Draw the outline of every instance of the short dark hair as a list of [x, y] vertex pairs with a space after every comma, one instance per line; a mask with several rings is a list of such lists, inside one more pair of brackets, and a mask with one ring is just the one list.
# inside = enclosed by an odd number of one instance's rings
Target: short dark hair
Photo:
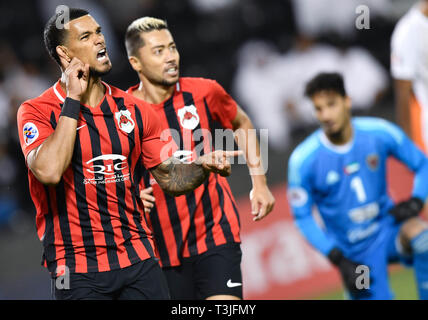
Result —
[[305, 96], [309, 97], [309, 98], [313, 97], [317, 93], [324, 91], [333, 91], [339, 94], [344, 97], [347, 95], [344, 84], [344, 80], [342, 75], [338, 73], [327, 73], [323, 72], [318, 74], [313, 78], [306, 84], [305, 92]]
[[[67, 30], [64, 28], [57, 28], [57, 20], [61, 18], [64, 14], [64, 11], [60, 11], [51, 17], [46, 24], [44, 30], [44, 40], [45, 46], [50, 56], [61, 66], [61, 63], [58, 55], [56, 51], [56, 46], [64, 44], [66, 37]], [[69, 8], [69, 21], [71, 21], [78, 18], [90, 14], [87, 10], [76, 8]]]
[[166, 20], [164, 20], [152, 17], [143, 17], [133, 21], [128, 27], [125, 36], [125, 44], [128, 56], [136, 55], [137, 50], [144, 46], [144, 42], [140, 34], [144, 32], [149, 32], [155, 30], [169, 29]]

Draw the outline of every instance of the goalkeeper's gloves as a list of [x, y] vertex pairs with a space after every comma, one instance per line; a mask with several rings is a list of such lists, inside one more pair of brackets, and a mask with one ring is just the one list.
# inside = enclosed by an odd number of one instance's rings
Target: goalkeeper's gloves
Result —
[[416, 197], [413, 197], [409, 199], [409, 200], [401, 202], [396, 205], [391, 209], [390, 209], [389, 213], [392, 214], [397, 222], [401, 222], [406, 220], [410, 218], [418, 216], [424, 205], [424, 203], [421, 199]]
[[354, 297], [359, 296], [364, 292], [368, 290], [365, 289], [357, 289], [357, 280], [360, 274], [358, 274], [356, 269], [360, 264], [350, 260], [345, 257], [341, 251], [337, 248], [334, 248], [329, 252], [328, 257], [331, 262], [338, 267], [342, 277], [345, 286], [349, 293]]

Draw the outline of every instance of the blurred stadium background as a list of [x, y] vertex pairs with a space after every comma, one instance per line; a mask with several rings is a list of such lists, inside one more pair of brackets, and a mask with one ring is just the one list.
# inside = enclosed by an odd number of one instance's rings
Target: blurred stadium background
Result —
[[[376, 115], [394, 121], [393, 95], [389, 70], [389, 42], [395, 23], [416, 1], [412, 0], [154, 0], [70, 0], [0, 1], [0, 283], [0, 299], [50, 299], [49, 275], [40, 265], [42, 249], [35, 232], [35, 213], [28, 191], [27, 171], [19, 144], [16, 126], [16, 110], [24, 100], [37, 96], [50, 86], [60, 75], [58, 67], [48, 56], [43, 44], [42, 32], [44, 24], [60, 4], [88, 9], [103, 28], [114, 69], [104, 80], [124, 90], [138, 81], [137, 77], [128, 64], [123, 43], [124, 30], [132, 20], [145, 15], [159, 17], [167, 20], [181, 55], [181, 75], [205, 77], [215, 79], [224, 86], [249, 114], [258, 128], [269, 129], [268, 179], [277, 200], [275, 210], [262, 222], [252, 223], [248, 198], [251, 184], [246, 167], [235, 165], [233, 173], [229, 180], [240, 207], [244, 256], [242, 266], [244, 278], [244, 294], [246, 299], [343, 299], [338, 274], [325, 259], [308, 246], [293, 224], [285, 196], [286, 166], [290, 152], [304, 137], [316, 127], [309, 105], [301, 96], [305, 81], [318, 71], [336, 70], [344, 73], [348, 90], [354, 102], [354, 113], [358, 115]], [[412, 272], [394, 265], [391, 269], [392, 283], [397, 299], [415, 299], [416, 295]], [[398, 164], [390, 161], [391, 195], [397, 199], [407, 196], [411, 185], [411, 174]], [[368, 28], [356, 28], [356, 20], [367, 7], [369, 13]]]

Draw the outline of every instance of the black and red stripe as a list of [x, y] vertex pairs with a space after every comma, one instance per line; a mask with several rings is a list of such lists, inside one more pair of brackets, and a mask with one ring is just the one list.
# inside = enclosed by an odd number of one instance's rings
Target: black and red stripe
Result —
[[[225, 243], [240, 242], [239, 231], [239, 219], [233, 197], [229, 191], [226, 179], [212, 173], [208, 179], [196, 189], [188, 194], [174, 198], [162, 191], [157, 184], [153, 185], [154, 195], [157, 203], [148, 216], [154, 233], [156, 243], [162, 266], [174, 266], [179, 265], [182, 258], [200, 254], [211, 248]], [[180, 80], [181, 90], [176, 90], [174, 94], [162, 104], [153, 105], [165, 127], [175, 132], [171, 134], [180, 150], [191, 150], [195, 152], [197, 147], [200, 155], [213, 150], [215, 128], [222, 128], [216, 116], [210, 111], [218, 106], [211, 106], [201, 85], [193, 80], [191, 85], [187, 85], [185, 78]], [[191, 105], [195, 105], [199, 118], [199, 124], [191, 131], [180, 124], [179, 109]], [[150, 177], [149, 172], [145, 170], [142, 188], [150, 186]], [[201, 130], [211, 132], [211, 137], [207, 137], [201, 134]], [[190, 137], [192, 141], [185, 140]]]
[[[146, 150], [143, 141], [143, 131], [153, 113], [136, 106], [136, 100], [126, 93], [114, 88], [111, 96], [108, 91], [99, 106], [92, 108], [82, 105], [71, 163], [56, 186], [43, 186], [29, 170], [30, 190], [37, 211], [36, 222], [38, 234], [44, 245], [43, 264], [53, 273], [58, 272], [57, 267], [65, 265], [70, 271], [79, 273], [108, 271], [125, 267], [155, 255], [152, 233], [143, 214], [142, 204], [138, 196], [139, 186], [144, 166], [142, 158]], [[53, 132], [57, 126], [62, 106], [57, 95], [52, 88], [30, 103], [38, 106], [47, 121]], [[116, 116], [119, 111], [128, 111], [136, 125], [130, 133], [122, 130]], [[151, 147], [149, 154], [155, 154], [163, 147], [164, 143]], [[46, 123], [37, 123], [38, 128], [46, 128]], [[105, 173], [106, 168], [114, 168], [113, 173]], [[108, 155], [120, 156], [118, 161]], [[155, 158], [151, 158], [155, 164], [161, 162]], [[158, 138], [158, 131], [152, 136]], [[57, 90], [64, 94], [58, 86]]]

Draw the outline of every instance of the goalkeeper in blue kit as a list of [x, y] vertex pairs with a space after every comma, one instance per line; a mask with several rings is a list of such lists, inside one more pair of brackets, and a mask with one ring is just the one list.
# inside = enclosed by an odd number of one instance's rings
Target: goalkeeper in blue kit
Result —
[[[351, 299], [389, 299], [393, 297], [388, 280], [388, 263], [401, 262], [414, 268], [420, 299], [428, 299], [428, 225], [418, 217], [424, 206], [428, 193], [428, 159], [403, 132], [399, 127], [383, 119], [371, 117], [351, 117], [351, 100], [346, 94], [342, 75], [335, 73], [320, 73], [307, 84], [305, 94], [312, 100], [321, 128], [309, 136], [293, 151], [288, 163], [288, 197], [296, 224], [307, 240], [339, 269], [346, 291]], [[415, 173], [411, 198], [396, 205], [387, 194], [386, 163], [389, 156], [395, 157]], [[358, 280], [361, 274], [357, 269], [360, 264], [368, 267], [370, 277], [369, 287], [358, 285]], [[315, 205], [318, 210], [323, 222], [318, 224], [311, 213]]]

